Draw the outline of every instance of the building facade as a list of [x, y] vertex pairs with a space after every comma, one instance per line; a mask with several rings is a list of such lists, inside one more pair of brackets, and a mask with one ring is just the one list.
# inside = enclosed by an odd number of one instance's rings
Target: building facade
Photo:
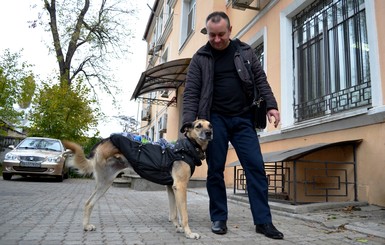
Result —
[[[385, 192], [382, 181], [385, 176], [385, 56], [381, 55], [385, 53], [385, 1], [378, 0], [172, 0], [155, 0], [143, 38], [148, 44], [147, 64], [132, 98], [142, 102], [141, 133], [156, 141], [162, 137], [170, 141], [176, 140], [180, 135], [183, 87], [189, 61], [195, 51], [207, 42], [205, 31], [205, 17], [213, 11], [225, 11], [230, 18], [232, 27], [232, 38], [238, 38], [252, 46], [260, 60], [279, 105], [281, 124], [277, 129], [270, 125], [259, 134], [271, 191], [278, 198], [294, 202], [310, 202], [356, 200], [385, 207]], [[225, 174], [227, 186], [234, 187], [234, 192], [245, 192], [245, 181], [235, 153], [230, 144], [227, 161], [228, 167]], [[205, 179], [207, 169], [204, 165], [195, 171], [193, 178]]]

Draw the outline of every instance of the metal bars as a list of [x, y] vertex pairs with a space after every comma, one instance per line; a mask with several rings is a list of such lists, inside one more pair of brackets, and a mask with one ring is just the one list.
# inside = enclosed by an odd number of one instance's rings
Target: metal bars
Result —
[[297, 122], [332, 114], [352, 109], [371, 105], [371, 90], [369, 60], [369, 50], [367, 34], [365, 9], [363, 0], [317, 0], [294, 17], [293, 22], [293, 45], [295, 78], [294, 117]]

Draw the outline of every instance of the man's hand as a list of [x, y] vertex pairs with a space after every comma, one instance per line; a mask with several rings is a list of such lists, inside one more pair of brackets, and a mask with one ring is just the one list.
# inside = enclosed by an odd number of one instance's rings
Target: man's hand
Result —
[[274, 125], [276, 129], [280, 121], [280, 114], [278, 110], [274, 109], [270, 109], [267, 113], [267, 115], [269, 123], [272, 123], [272, 117], [274, 117]]

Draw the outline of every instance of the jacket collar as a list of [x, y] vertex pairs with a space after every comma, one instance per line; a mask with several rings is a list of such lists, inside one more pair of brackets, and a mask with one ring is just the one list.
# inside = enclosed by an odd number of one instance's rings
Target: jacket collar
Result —
[[197, 52], [197, 53], [201, 55], [205, 55], [212, 56], [211, 46], [209, 42], [208, 42], [200, 48]]

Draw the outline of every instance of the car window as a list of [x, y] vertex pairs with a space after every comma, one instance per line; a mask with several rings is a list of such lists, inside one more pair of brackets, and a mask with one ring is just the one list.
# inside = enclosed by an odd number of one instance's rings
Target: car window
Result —
[[40, 141], [37, 139], [26, 139], [22, 141], [17, 147], [17, 148], [28, 149], [36, 149], [37, 147], [37, 143]]
[[20, 143], [20, 145], [16, 148], [27, 149], [39, 149], [55, 151], [61, 151], [62, 148], [60, 143], [56, 140], [38, 139], [25, 139], [24, 141]]
[[50, 140], [43, 140], [39, 143], [38, 148], [39, 149], [49, 150], [56, 151], [61, 151], [61, 149], [60, 145], [58, 141]]

